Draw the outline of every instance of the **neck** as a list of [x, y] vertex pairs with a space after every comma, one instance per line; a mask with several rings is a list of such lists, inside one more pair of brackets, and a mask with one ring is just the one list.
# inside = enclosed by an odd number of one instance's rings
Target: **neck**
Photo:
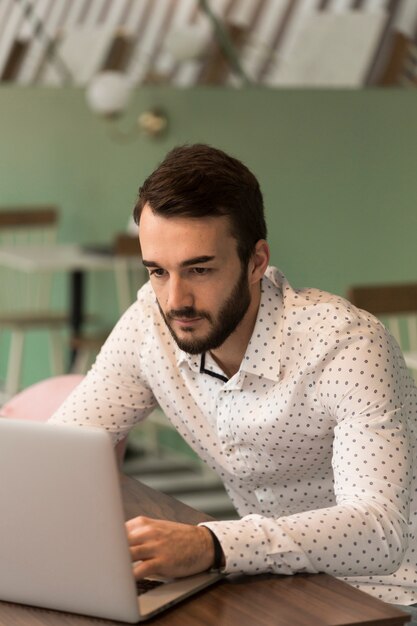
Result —
[[231, 378], [239, 369], [253, 332], [259, 307], [261, 295], [261, 288], [260, 283], [256, 283], [249, 307], [245, 315], [235, 330], [219, 348], [210, 351], [211, 356], [221, 368], [228, 378]]

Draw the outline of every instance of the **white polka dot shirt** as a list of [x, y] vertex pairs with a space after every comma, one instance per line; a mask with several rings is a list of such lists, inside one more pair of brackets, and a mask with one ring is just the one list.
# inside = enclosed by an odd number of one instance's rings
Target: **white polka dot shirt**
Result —
[[219, 474], [242, 519], [207, 523], [219, 538], [226, 557], [226, 572], [293, 574], [299, 572], [327, 572], [389, 602], [408, 604], [417, 602], [416, 484], [412, 466], [416, 431], [417, 393], [396, 343], [375, 318], [337, 297], [315, 289], [295, 291], [277, 269], [269, 267], [262, 283], [261, 301], [254, 331], [238, 372], [229, 381], [209, 353], [192, 357], [178, 349], [161, 317], [149, 282], [138, 293], [138, 299], [121, 318], [83, 382], [54, 416], [53, 421], [103, 426], [117, 443], [158, 404], [188, 443]]

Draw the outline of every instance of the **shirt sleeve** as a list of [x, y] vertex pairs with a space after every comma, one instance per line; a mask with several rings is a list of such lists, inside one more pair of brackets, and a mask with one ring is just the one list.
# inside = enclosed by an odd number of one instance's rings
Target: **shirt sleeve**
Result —
[[101, 350], [93, 366], [79, 386], [75, 389], [48, 421], [56, 423], [97, 426], [104, 428], [109, 432], [115, 444], [125, 438], [133, 425], [144, 419], [156, 407], [156, 401], [141, 368], [139, 353], [146, 339], [146, 334], [138, 321], [138, 304], [134, 303], [123, 315], [111, 333]]
[[203, 523], [217, 535], [225, 554], [227, 572], [294, 574], [298, 572], [325, 573], [338, 576], [385, 575], [396, 570], [400, 565], [407, 545], [409, 496], [412, 454], [407, 424], [415, 405], [415, 390], [398, 347], [382, 326], [374, 323], [371, 330], [335, 332], [324, 342], [327, 346], [316, 372], [316, 394], [323, 411], [335, 419], [332, 461], [334, 480], [334, 504], [325, 508], [306, 511], [284, 517], [270, 518], [254, 514], [238, 520]]

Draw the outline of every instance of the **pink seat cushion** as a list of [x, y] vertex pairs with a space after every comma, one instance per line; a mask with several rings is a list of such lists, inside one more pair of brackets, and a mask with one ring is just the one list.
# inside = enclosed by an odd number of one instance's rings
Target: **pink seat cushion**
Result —
[[70, 374], [66, 375], [53, 377], [34, 384], [19, 393], [9, 400], [0, 410], [0, 415], [8, 418], [21, 419], [36, 421], [46, 421], [62, 403], [75, 387], [83, 380], [84, 376], [76, 374]]

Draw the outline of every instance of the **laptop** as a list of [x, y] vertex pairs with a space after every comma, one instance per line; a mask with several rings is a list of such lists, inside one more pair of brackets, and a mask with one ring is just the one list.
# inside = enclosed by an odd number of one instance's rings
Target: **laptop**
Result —
[[0, 418], [0, 600], [133, 623], [147, 619], [219, 579], [221, 574], [207, 573], [166, 581], [145, 593], [138, 594], [134, 578], [124, 523], [124, 517], [115, 456], [110, 438], [104, 430], [98, 428], [60, 425]]

